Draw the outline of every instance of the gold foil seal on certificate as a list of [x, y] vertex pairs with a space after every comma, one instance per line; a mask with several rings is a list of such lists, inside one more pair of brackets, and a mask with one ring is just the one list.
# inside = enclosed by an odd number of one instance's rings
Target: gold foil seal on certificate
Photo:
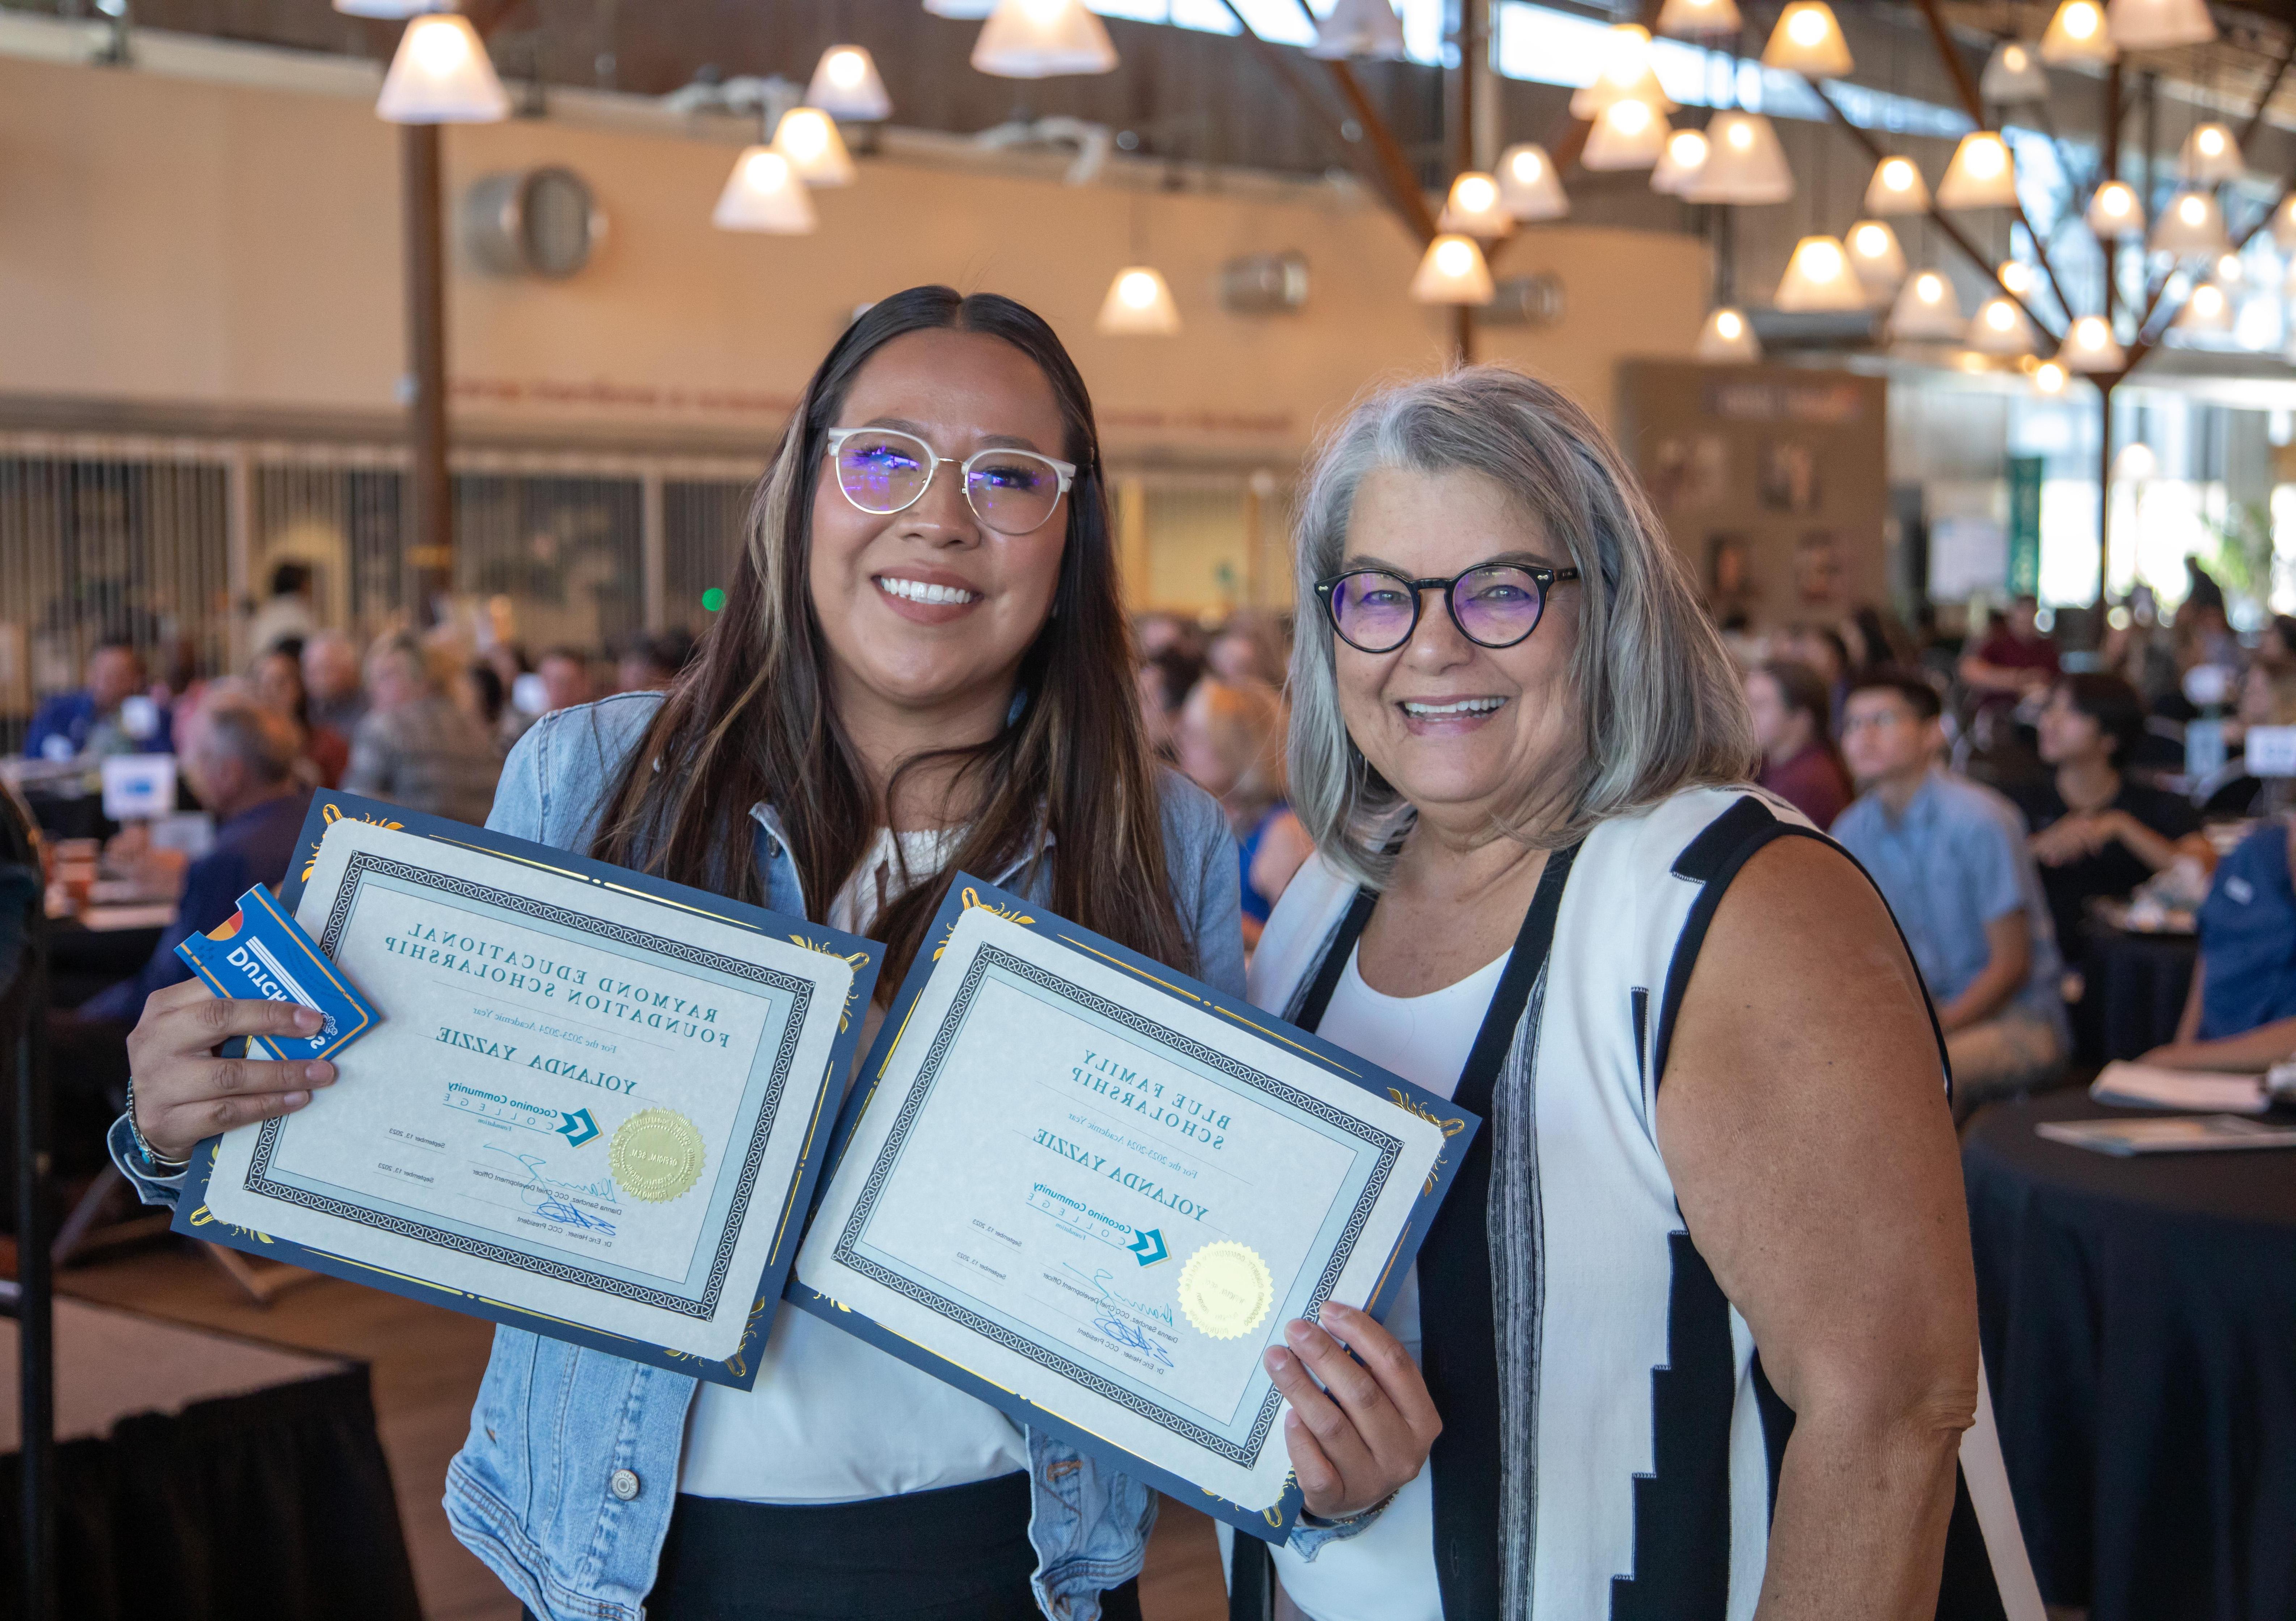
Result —
[[1193, 1326], [1211, 1339], [1234, 1339], [1250, 1332], [1265, 1320], [1273, 1304], [1273, 1281], [1267, 1266], [1252, 1248], [1234, 1240], [1215, 1240], [1194, 1251], [1185, 1264], [1177, 1286], [1177, 1304]]
[[696, 1126], [684, 1115], [665, 1109], [648, 1109], [632, 1117], [617, 1129], [609, 1149], [609, 1167], [621, 1192], [644, 1202], [668, 1202], [689, 1191], [699, 1179], [706, 1158], [703, 1140]]

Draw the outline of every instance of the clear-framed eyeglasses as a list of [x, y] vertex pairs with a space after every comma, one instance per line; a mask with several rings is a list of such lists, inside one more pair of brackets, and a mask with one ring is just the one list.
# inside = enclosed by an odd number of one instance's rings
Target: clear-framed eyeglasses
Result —
[[1413, 578], [1384, 569], [1357, 569], [1316, 582], [1315, 587], [1339, 636], [1361, 651], [1378, 655], [1394, 651], [1409, 643], [1422, 618], [1423, 591], [1440, 591], [1452, 621], [1463, 635], [1477, 645], [1498, 651], [1527, 640], [1541, 621], [1548, 595], [1556, 585], [1580, 578], [1578, 569], [1490, 563], [1449, 577]]
[[922, 499], [943, 464], [956, 466], [966, 502], [983, 526], [1004, 536], [1026, 536], [1046, 524], [1078, 472], [1075, 464], [1030, 451], [1006, 447], [985, 448], [958, 463], [939, 454], [921, 438], [900, 430], [873, 428], [841, 428], [830, 430], [825, 442], [840, 492], [855, 509], [875, 515], [897, 515]]

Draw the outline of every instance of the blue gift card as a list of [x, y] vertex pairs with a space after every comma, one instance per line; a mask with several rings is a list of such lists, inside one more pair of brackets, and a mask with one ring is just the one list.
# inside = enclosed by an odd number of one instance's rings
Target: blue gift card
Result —
[[289, 1002], [317, 1010], [323, 1016], [322, 1027], [314, 1036], [250, 1038], [250, 1049], [283, 1059], [329, 1059], [373, 1027], [378, 1017], [373, 1006], [352, 987], [265, 886], [256, 885], [240, 897], [238, 912], [213, 933], [188, 937], [175, 949], [194, 973], [221, 998]]

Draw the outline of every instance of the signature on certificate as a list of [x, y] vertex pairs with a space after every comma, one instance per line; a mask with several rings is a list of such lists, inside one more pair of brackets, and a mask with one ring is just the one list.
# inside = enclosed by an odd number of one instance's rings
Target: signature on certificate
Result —
[[1062, 1263], [1062, 1267], [1096, 1293], [1101, 1309], [1093, 1321], [1093, 1327], [1109, 1340], [1156, 1360], [1167, 1369], [1174, 1365], [1167, 1348], [1143, 1330], [1123, 1318], [1117, 1308], [1125, 1308], [1168, 1323], [1172, 1317], [1169, 1307], [1152, 1306], [1116, 1295], [1106, 1284], [1111, 1274], [1104, 1269], [1087, 1274], [1069, 1263]]
[[589, 1183], [571, 1183], [544, 1176], [541, 1170], [548, 1163], [546, 1158], [530, 1153], [514, 1153], [496, 1143], [488, 1142], [480, 1146], [512, 1158], [525, 1170], [528, 1179], [520, 1190], [530, 1212], [544, 1220], [611, 1236], [616, 1231], [614, 1224], [584, 1211], [562, 1197], [562, 1193], [577, 1193], [603, 1199], [613, 1199], [618, 1193], [611, 1179]]

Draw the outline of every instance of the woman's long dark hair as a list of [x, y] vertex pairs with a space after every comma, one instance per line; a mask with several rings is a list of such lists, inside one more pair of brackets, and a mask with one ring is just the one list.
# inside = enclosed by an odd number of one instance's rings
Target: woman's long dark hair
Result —
[[[1141, 726], [1096, 429], [1086, 386], [1056, 336], [1039, 316], [1008, 299], [927, 285], [879, 301], [847, 328], [808, 383], [750, 509], [745, 559], [696, 660], [677, 681], [613, 788], [592, 848], [594, 856], [754, 902], [762, 899], [750, 811], [767, 802], [780, 814], [812, 919], [819, 921], [887, 815], [830, 698], [828, 648], [809, 592], [810, 516], [829, 432], [861, 367], [890, 340], [911, 332], [941, 330], [986, 334], [1010, 343], [1034, 361], [1054, 390], [1067, 431], [1063, 457], [1078, 464], [1053, 612], [1022, 659], [1020, 712], [988, 742], [911, 758], [899, 770], [954, 759], [976, 814], [946, 869], [994, 876], [1021, 858], [1051, 857], [1053, 911], [1184, 971], [1196, 960], [1168, 888], [1158, 777]], [[919, 948], [947, 889], [946, 878], [920, 885], [886, 907], [872, 931], [889, 948], [878, 990], [889, 999]]]

